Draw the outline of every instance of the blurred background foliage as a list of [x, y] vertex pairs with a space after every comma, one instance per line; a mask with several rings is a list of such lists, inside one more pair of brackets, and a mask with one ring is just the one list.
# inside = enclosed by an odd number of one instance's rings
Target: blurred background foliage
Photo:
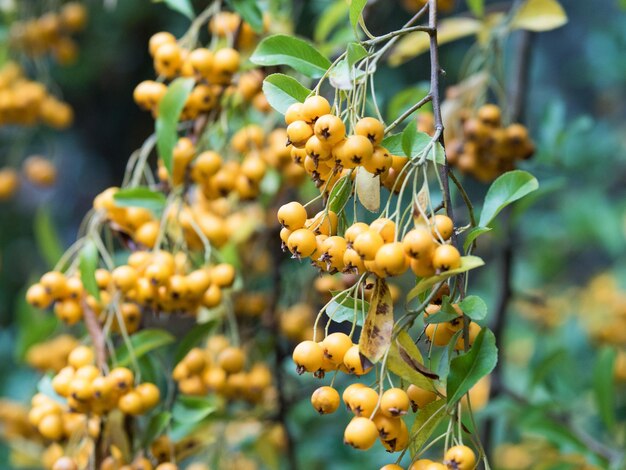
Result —
[[[486, 299], [492, 316], [502, 288], [502, 248], [509, 242], [513, 247], [512, 294], [504, 336], [499, 338], [505, 393], [499, 393], [480, 413], [481, 422], [491, 417], [495, 432], [496, 468], [585, 468], [585, 461], [604, 467], [603, 453], [626, 447], [626, 122], [626, 15], [624, 1], [564, 1], [569, 20], [567, 26], [532, 37], [524, 120], [537, 144], [537, 154], [523, 166], [538, 177], [542, 189], [514, 209], [509, 218], [510, 228], [503, 225], [481, 239], [477, 252], [488, 264], [472, 278], [477, 292]], [[70, 132], [0, 130], [0, 163], [18, 146], [22, 158], [37, 152], [50, 156], [59, 169], [60, 177], [55, 187], [44, 191], [23, 183], [16, 198], [0, 204], [0, 396], [27, 402], [41, 375], [22, 363], [27, 347], [42, 337], [64, 329], [53, 320], [29, 311], [22, 300], [24, 284], [48, 267], [59, 246], [68, 247], [96, 193], [121, 181], [127, 158], [152, 131], [153, 120], [134, 105], [131, 94], [136, 84], [151, 75], [151, 62], [146, 48], [149, 37], [160, 29], [182, 34], [188, 20], [163, 6], [143, 0], [123, 0], [112, 9], [95, 0], [88, 3], [91, 21], [79, 38], [80, 56], [74, 65], [64, 68], [52, 67], [51, 83], [56, 83], [65, 100], [74, 107], [76, 119]], [[302, 400], [293, 406], [290, 416], [302, 468], [321, 469], [369, 468], [389, 460], [382, 450], [363, 454], [340, 444], [343, 427], [340, 416], [319, 418], [312, 413], [306, 392], [314, 386], [301, 380]], [[397, 68], [382, 68], [378, 78], [379, 97], [388, 105], [394, 93], [428, 78], [427, 58], [422, 56]], [[337, 3], [327, 0], [288, 2], [296, 33], [315, 38], [317, 23], [323, 11]], [[402, 24], [410, 15], [395, 2], [379, 1], [371, 5], [366, 22], [374, 33], [392, 30]], [[441, 58], [446, 74], [443, 87], [455, 84], [464, 58], [474, 39], [470, 38], [442, 46]], [[465, 177], [471, 199], [482, 200], [487, 187]], [[345, 43], [346, 31], [336, 28], [324, 48], [332, 55], [333, 45]], [[505, 57], [512, 57], [518, 39], [515, 33], [506, 46]], [[0, 445], [0, 468], [8, 468], [8, 449]], [[4, 35], [12, 17], [5, 16]], [[461, 1], [456, 11], [468, 9]], [[198, 12], [204, 2], [195, 1]]]

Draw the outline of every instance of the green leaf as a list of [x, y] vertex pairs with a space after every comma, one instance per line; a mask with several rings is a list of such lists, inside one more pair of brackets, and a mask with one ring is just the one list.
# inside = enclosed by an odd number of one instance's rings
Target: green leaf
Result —
[[330, 61], [308, 42], [298, 38], [282, 34], [278, 34], [263, 39], [258, 45], [252, 56], [250, 57], [250, 61], [258, 65], [265, 66], [286, 65], [311, 78], [318, 78], [322, 76], [331, 65]]
[[348, 43], [346, 57], [340, 61], [334, 66], [329, 75], [329, 80], [334, 88], [342, 90], [351, 90], [354, 84], [358, 82], [362, 78], [366, 76], [364, 71], [355, 69], [355, 65], [358, 61], [367, 56], [367, 52], [364, 47], [357, 43]]
[[438, 361], [437, 371], [440, 377], [447, 377], [449, 373], [450, 367], [450, 362], [453, 357], [455, 353], [455, 349], [457, 342], [463, 333], [463, 329], [459, 329], [450, 339], [448, 343], [447, 347], [443, 348], [439, 357], [439, 363]]
[[295, 103], [302, 102], [311, 94], [311, 91], [294, 78], [280, 73], [275, 73], [266, 77], [263, 83], [263, 91], [270, 105], [280, 113], [284, 114], [291, 105]]
[[383, 139], [381, 146], [385, 147], [391, 154], [396, 155], [403, 155], [404, 153], [402, 144], [403, 140], [403, 134], [394, 134], [390, 135]]
[[186, 101], [195, 83], [194, 78], [177, 78], [170, 84], [166, 93], [159, 104], [159, 114], [155, 122], [155, 130], [157, 137], [157, 147], [158, 153], [170, 175], [172, 172], [172, 153], [178, 139], [177, 126]]
[[114, 194], [114, 199], [117, 206], [126, 207], [138, 207], [148, 209], [156, 215], [162, 214], [165, 207], [166, 199], [165, 195], [159, 191], [154, 191], [147, 187], [140, 186], [138, 187], [121, 189]]
[[152, 1], [159, 2], [163, 1], [169, 8], [182, 14], [191, 20], [194, 20], [195, 14], [190, 0], [154, 0]]
[[[331, 291], [331, 295], [336, 298], [332, 301], [324, 311], [330, 320], [339, 323], [347, 321], [351, 323], [355, 321], [357, 325], [361, 326], [363, 323], [363, 312], [367, 312], [371, 305], [366, 301], [349, 296], [347, 292], [343, 292]], [[355, 316], [355, 305], [356, 307], [356, 319]]]
[[328, 201], [329, 210], [338, 213], [342, 210], [350, 197], [352, 190], [353, 184], [350, 176], [344, 176], [337, 181], [331, 190]]
[[353, 67], [360, 60], [368, 56], [367, 50], [360, 44], [355, 42], [350, 42], [347, 47], [347, 62], [350, 67]]
[[476, 256], [463, 256], [461, 259], [461, 266], [455, 269], [449, 270], [440, 274], [426, 278], [422, 278], [412, 290], [407, 294], [407, 301], [410, 301], [436, 284], [450, 277], [484, 265], [484, 261], [480, 258]]
[[[131, 347], [135, 357], [137, 359], [154, 350], [174, 342], [175, 338], [171, 334], [164, 330], [160, 329], [146, 329], [133, 334], [130, 338]], [[117, 365], [122, 367], [127, 366], [132, 363], [131, 355], [126, 344], [124, 344], [116, 351]]]
[[[410, 158], [414, 158], [417, 156], [417, 152], [414, 152], [414, 147], [419, 147], [419, 143], [416, 142], [418, 134], [417, 127], [414, 122], [410, 121], [409, 123], [402, 133], [402, 148], [404, 155]], [[425, 134], [428, 141], [431, 138]], [[420, 139], [425, 139], [422, 135]]]
[[537, 180], [534, 176], [527, 172], [522, 170], [515, 170], [503, 174], [494, 181], [488, 190], [480, 217], [479, 226], [487, 227], [501, 210], [508, 205], [520, 199], [526, 195], [538, 189], [539, 185]]
[[179, 395], [174, 403], [172, 411], [173, 419], [178, 422], [185, 423], [195, 423], [200, 421], [212, 414], [217, 410], [217, 404], [215, 396], [200, 397]]
[[349, 18], [353, 28], [356, 30], [356, 26], [358, 23], [365, 5], [366, 7], [367, 0], [351, 0], [349, 11]]
[[345, 0], [337, 0], [332, 6], [325, 8], [316, 25], [313, 37], [316, 43], [320, 43], [324, 42], [335, 27], [342, 23], [349, 10], [349, 6]]
[[447, 388], [448, 408], [452, 409], [461, 398], [483, 377], [490, 373], [494, 368], [497, 362], [497, 357], [498, 351], [494, 334], [487, 328], [483, 328], [476, 338], [470, 350], [451, 361], [450, 366], [450, 371], [447, 382]]
[[[416, 123], [410, 122], [403, 132], [402, 135], [402, 149], [404, 154], [411, 159], [417, 159], [422, 158], [425, 151], [432, 141], [432, 137], [425, 133], [417, 131]], [[441, 165], [445, 164], [445, 158], [443, 148], [439, 142], [436, 142], [431, 145], [426, 158], [432, 160]]]
[[264, 32], [263, 14], [258, 5], [256, 0], [227, 0], [227, 2], [243, 19], [246, 22], [250, 25], [255, 32], [260, 33]]
[[174, 362], [176, 363], [180, 362], [183, 358], [190, 350], [198, 345], [216, 326], [217, 321], [207, 321], [209, 322], [194, 325], [190, 331], [178, 342], [178, 346], [174, 355]]
[[484, 16], [484, 0], [467, 0], [467, 4], [470, 10], [476, 17], [481, 18]]
[[169, 411], [164, 411], [157, 414], [153, 415], [148, 424], [145, 431], [142, 441], [144, 447], [149, 445], [158, 437], [164, 433], [172, 419], [172, 415]]
[[62, 244], [61, 243], [51, 217], [49, 206], [43, 205], [36, 211], [34, 222], [34, 235], [40, 253], [50, 268], [54, 267], [56, 263], [63, 254]]
[[614, 348], [609, 347], [605, 347], [600, 350], [595, 364], [593, 376], [593, 385], [595, 398], [599, 413], [603, 421], [608, 429], [612, 429], [615, 425], [616, 421], [615, 414], [615, 397], [614, 374], [614, 365], [616, 357], [616, 352]]
[[483, 299], [479, 297], [474, 295], [470, 295], [463, 299], [458, 305], [464, 313], [466, 315], [473, 321], [479, 321], [485, 318], [487, 314], [487, 306]]
[[82, 283], [89, 294], [100, 300], [100, 291], [96, 282], [95, 273], [98, 267], [99, 254], [96, 246], [94, 242], [90, 240], [88, 240], [83, 247], [80, 253], [79, 264], [79, 269]]
[[444, 400], [439, 399], [432, 402], [419, 409], [417, 413], [411, 429], [411, 436], [415, 436], [410, 445], [410, 454], [412, 458], [418, 453], [429, 438], [446, 415], [446, 408]]
[[424, 374], [425, 368], [423, 365], [423, 360], [422, 355], [410, 336], [406, 331], [402, 331], [398, 335], [396, 339], [392, 342], [387, 359], [387, 367], [394, 373], [409, 383], [413, 384], [425, 390], [436, 391], [433, 381], [429, 376]]
[[450, 312], [440, 311], [432, 315], [430, 315], [424, 320], [426, 324], [439, 324], [449, 322], [453, 320], [459, 316], [458, 314]]
[[489, 227], [483, 227], [479, 226], [472, 228], [467, 234], [463, 246], [464, 251], [467, 252], [472, 243], [481, 235], [488, 232], [493, 229]]

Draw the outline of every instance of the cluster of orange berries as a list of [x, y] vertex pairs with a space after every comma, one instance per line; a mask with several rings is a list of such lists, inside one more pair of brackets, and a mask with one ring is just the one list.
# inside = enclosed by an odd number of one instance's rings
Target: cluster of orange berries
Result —
[[380, 176], [382, 184], [389, 189], [393, 188], [398, 175], [408, 162], [408, 158], [392, 155], [381, 145], [385, 129], [383, 123], [374, 118], [366, 117], [359, 120], [354, 127], [352, 135], [346, 136], [346, 126], [340, 117], [331, 113], [331, 105], [323, 96], [315, 95], [308, 98], [302, 103], [294, 103], [285, 112], [285, 121], [287, 125], [287, 142], [291, 147], [291, 156], [294, 162], [302, 166], [316, 184], [322, 191], [329, 192], [341, 177], [349, 174], [349, 170], [362, 167], [374, 176]]
[[[360, 450], [366, 450], [372, 447], [378, 438], [389, 453], [404, 450], [409, 443], [410, 438], [408, 429], [402, 417], [408, 413], [411, 401], [407, 392], [399, 388], [392, 388], [387, 390], [380, 396], [376, 390], [359, 383], [355, 383], [347, 387], [342, 394], [342, 398], [348, 410], [353, 413], [354, 417], [347, 426], [344, 432], [344, 443]], [[311, 400], [313, 407], [321, 414], [333, 413], [339, 406], [339, 394], [334, 388], [327, 386], [319, 387], [313, 394]]]
[[[176, 470], [180, 469], [177, 465], [169, 462], [155, 465], [147, 457], [137, 457], [130, 463], [126, 463], [119, 450], [115, 455], [110, 455], [103, 460], [98, 468], [100, 470]], [[78, 470], [84, 467], [78, 463], [79, 459], [68, 456], [63, 456], [63, 448], [51, 448], [55, 452], [50, 452], [49, 457], [55, 457], [60, 454], [51, 466], [47, 467], [51, 470]]]
[[[34, 155], [25, 159], [22, 163], [22, 174], [26, 180], [35, 186], [45, 188], [52, 186], [56, 182], [57, 176], [57, 170], [54, 164], [49, 160], [41, 156]], [[20, 175], [17, 170], [11, 167], [0, 168], [0, 201], [7, 200], [14, 196], [20, 186]]]
[[373, 366], [364, 364], [361, 359], [358, 344], [354, 344], [349, 336], [344, 333], [336, 332], [328, 335], [320, 342], [316, 342], [312, 340], [307, 340], [303, 341], [296, 346], [292, 355], [293, 360], [296, 365], [296, 371], [300, 374], [307, 372], [312, 373], [319, 378], [323, 378], [326, 372], [337, 370], [350, 374], [361, 376], [366, 374], [371, 370]]
[[124, 367], [115, 368], [105, 375], [94, 364], [94, 354], [92, 349], [86, 346], [80, 346], [72, 351], [68, 358], [69, 365], [58, 372], [52, 379], [52, 386], [56, 393], [67, 399], [67, 404], [71, 412], [76, 413], [102, 415], [116, 408], [125, 414], [134, 415], [144, 414], [159, 403], [160, 395], [158, 387], [152, 383], [146, 382], [134, 385], [135, 379], [133, 372], [129, 369]]
[[[44, 274], [38, 283], [33, 284], [26, 293], [26, 299], [33, 306], [44, 309], [54, 304], [54, 311], [58, 318], [70, 325], [82, 320], [85, 306], [91, 309], [98, 315], [110, 306], [115, 292], [121, 293], [122, 297], [119, 304], [119, 311], [127, 332], [134, 333], [141, 325], [142, 309], [147, 308], [164, 312], [183, 312], [196, 315], [199, 306], [213, 308], [220, 304], [222, 299], [222, 290], [231, 286], [235, 278], [235, 272], [232, 265], [224, 263], [192, 270], [189, 269], [187, 256], [181, 252], [174, 255], [166, 251], [149, 252], [145, 251], [136, 251], [131, 254], [126, 265], [117, 266], [113, 271], [98, 268], [95, 273], [100, 299], [87, 295], [79, 274], [67, 275], [58, 271], [52, 271]], [[113, 331], [119, 331], [122, 327], [116, 317], [112, 325]]]
[[[169, 81], [179, 77], [195, 78], [196, 83], [186, 102], [180, 120], [196, 119], [201, 113], [206, 113], [218, 107], [223, 96], [236, 95], [245, 101], [252, 103], [260, 112], [268, 112], [270, 108], [261, 90], [264, 75], [260, 70], [256, 69], [243, 72], [235, 78], [241, 67], [241, 55], [237, 49], [230, 47], [224, 47], [214, 50], [206, 48], [186, 49], [179, 44], [174, 36], [168, 32], [159, 32], [152, 36], [149, 42], [149, 51], [152, 56], [155, 72]], [[147, 80], [136, 86], [134, 93], [134, 99], [141, 108], [152, 112], [153, 116], [157, 117], [159, 104], [167, 90], [167, 85], [159, 81]], [[227, 33], [228, 26], [221, 28], [218, 24], [223, 18], [220, 13], [209, 25], [209, 31], [218, 36]]]
[[[418, 459], [411, 463], [407, 470], [474, 470], [476, 467], [476, 455], [472, 449], [464, 445], [456, 445], [448, 449], [444, 455], [443, 462], [436, 462], [429, 459]], [[400, 465], [394, 464], [389, 464], [382, 467], [380, 470], [405, 470]]]
[[516, 160], [527, 159], [533, 155], [535, 148], [533, 143], [529, 136], [527, 128], [521, 124], [514, 123], [506, 127], [502, 126], [501, 110], [496, 104], [486, 104], [479, 108], [474, 118], [466, 115], [462, 116], [462, 139], [451, 141], [447, 147], [447, 159], [450, 164], [482, 181], [491, 181], [503, 173], [514, 169]]
[[28, 415], [28, 419], [31, 425], [35, 427], [41, 436], [45, 439], [55, 441], [59, 441], [64, 439], [68, 439], [76, 435], [89, 435], [95, 438], [100, 434], [100, 428], [101, 420], [99, 416], [88, 416], [83, 413], [70, 410], [65, 405], [46, 395], [39, 393], [34, 395], [31, 401], [31, 408]]
[[[228, 151], [224, 155], [211, 149], [199, 153], [189, 138], [183, 137], [179, 139], [173, 153], [173, 162], [172, 181], [174, 185], [181, 184], [188, 177], [196, 184], [204, 201], [214, 201], [232, 194], [244, 201], [257, 199], [261, 191], [261, 182], [265, 176], [269, 167], [278, 168], [285, 176], [287, 181], [299, 181], [303, 178], [297, 179], [283, 145], [284, 129], [276, 129], [268, 134], [258, 125], [253, 124], [243, 127], [233, 134]], [[158, 175], [165, 181], [168, 176], [161, 164]]]
[[51, 339], [34, 345], [28, 349], [25, 359], [30, 366], [43, 371], [51, 370], [57, 372], [68, 365], [68, 355], [79, 345], [79, 341], [71, 335], [63, 334]]
[[260, 403], [271, 389], [272, 375], [268, 367], [264, 364], [259, 362], [254, 364], [246, 371], [246, 355], [243, 349], [232, 345], [228, 339], [220, 334], [209, 338], [205, 349], [197, 348], [191, 349], [181, 361], [177, 364], [172, 373], [172, 377], [178, 384], [179, 391], [186, 395], [205, 395], [209, 393], [214, 393], [228, 400], [244, 400], [250, 403]]
[[65, 65], [74, 62], [78, 52], [78, 48], [71, 35], [83, 30], [87, 22], [88, 16], [86, 8], [80, 2], [69, 2], [64, 5], [58, 13], [48, 12], [40, 17], [29, 20], [13, 23], [9, 33], [10, 45], [30, 56], [37, 57], [50, 53], [60, 65]]
[[297, 258], [310, 257], [315, 265], [321, 269], [330, 272], [366, 273], [371, 272], [382, 278], [401, 275], [410, 267], [417, 276], [424, 277], [433, 276], [436, 272], [459, 268], [461, 261], [460, 253], [455, 247], [447, 242], [451, 237], [454, 229], [452, 220], [444, 215], [435, 215], [428, 224], [419, 225], [405, 234], [401, 242], [397, 241], [396, 225], [391, 219], [379, 218], [369, 224], [357, 222], [347, 228], [343, 236], [336, 235], [337, 215], [332, 211], [318, 213], [313, 219], [307, 219], [306, 208], [296, 201], [283, 205], [278, 211], [277, 216], [283, 228], [280, 234], [283, 245]]
[[73, 122], [73, 112], [71, 106], [49, 94], [47, 88], [42, 83], [28, 79], [19, 65], [14, 62], [9, 61], [0, 68], [0, 125], [13, 125], [32, 126], [41, 123], [56, 129], [65, 129]]
[[[450, 342], [453, 336], [458, 332], [463, 329], [463, 313], [458, 304], [451, 304], [452, 308], [457, 312], [459, 316], [450, 321], [441, 323], [428, 323], [425, 329], [425, 335], [432, 344], [436, 346], [447, 346]], [[468, 344], [471, 348], [475, 339], [481, 331], [481, 327], [476, 323], [470, 321], [468, 328]], [[430, 303], [426, 308], [424, 314], [425, 320], [431, 315], [438, 313], [442, 308], [441, 304]], [[455, 350], [462, 351], [465, 349], [465, 344], [463, 334], [456, 339]]]
[[[126, 301], [161, 312], [182, 312], [195, 315], [200, 307], [213, 308], [221, 303], [224, 289], [231, 287], [235, 280], [235, 271], [232, 265], [225, 263], [191, 269], [190, 260], [184, 252], [179, 252], [174, 255], [167, 251], [160, 250], [155, 252], [141, 251], [132, 252], [128, 260], [128, 264], [119, 266], [110, 272], [110, 280], [107, 284], [101, 283], [105, 289], [111, 286], [122, 293]], [[103, 277], [107, 277], [108, 272], [102, 270]]]

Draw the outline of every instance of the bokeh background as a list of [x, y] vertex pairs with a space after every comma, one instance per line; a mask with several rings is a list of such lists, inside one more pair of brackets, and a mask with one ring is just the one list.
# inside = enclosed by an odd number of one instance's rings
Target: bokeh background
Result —
[[[503, 249], [512, 248], [512, 292], [500, 345], [503, 356], [503, 383], [532, 404], [539, 416], [547, 406], [573, 414], [577, 422], [600, 442], [614, 442], [616, 432], [624, 445], [625, 387], [617, 385], [614, 414], [622, 419], [622, 428], [606, 428], [594, 402], [594, 367], [605, 350], [626, 350], [626, 3], [618, 0], [563, 1], [569, 20], [564, 27], [532, 37], [523, 120], [537, 144], [537, 154], [523, 166], [539, 178], [541, 190], [509, 213], [508, 221], [482, 240], [478, 254], [493, 266], [477, 274], [473, 281], [493, 312], [501, 291]], [[24, 353], [39, 336], [59, 330], [59, 326], [43, 317], [35, 318], [24, 312], [23, 289], [31, 278], [48, 267], [47, 253], [53, 252], [55, 241], [41, 235], [52, 222], [60, 245], [66, 248], [73, 241], [81, 219], [98, 192], [121, 181], [127, 157], [153, 132], [153, 119], [139, 110], [131, 98], [134, 86], [154, 73], [146, 45], [151, 34], [164, 29], [181, 35], [189, 25], [186, 19], [158, 3], [141, 0], [120, 0], [112, 9], [97, 1], [89, 1], [90, 22], [79, 38], [80, 56], [74, 66], [52, 68], [51, 80], [75, 110], [76, 121], [68, 132], [0, 130], [0, 167], [16, 155], [45, 154], [55, 162], [61, 175], [54, 188], [41, 191], [24, 182], [15, 198], [0, 205], [0, 396], [26, 402], [41, 375], [23, 364]], [[306, 396], [290, 413], [302, 468], [374, 468], [371, 462], [386, 462], [384, 453], [364, 456], [340, 444], [343, 427], [330, 418], [314, 417]], [[493, 416], [500, 453], [512, 450], [501, 443], [538, 445], [536, 439], [549, 442], [541, 453], [554, 448], [589, 456], [565, 431], [547, 429], [508, 397], [495, 397], [481, 413], [483, 419]], [[399, 67], [380, 70], [380, 89], [400, 89], [428, 78], [427, 58], [419, 58]], [[375, 2], [368, 24], [374, 32], [388, 31], [404, 22], [410, 15], [392, 0]], [[292, 16], [297, 34], [312, 36], [315, 19], [332, 1], [293, 2]], [[441, 47], [442, 67], [447, 71], [443, 86], [454, 85], [471, 38]], [[481, 199], [487, 186], [466, 178], [471, 197]], [[9, 468], [7, 448], [0, 443], [0, 469]], [[518, 39], [514, 33], [507, 46], [512, 52]], [[5, 35], [12, 17], [6, 15], [2, 31]], [[586, 468], [575, 463], [566, 468]], [[203, 2], [195, 1], [198, 11]]]

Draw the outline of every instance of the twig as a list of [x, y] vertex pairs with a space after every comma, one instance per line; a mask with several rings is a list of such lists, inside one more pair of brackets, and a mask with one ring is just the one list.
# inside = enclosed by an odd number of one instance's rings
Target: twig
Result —
[[86, 327], [95, 351], [96, 363], [99, 369], [104, 372], [108, 372], [105, 337], [94, 311], [90, 307], [83, 297], [82, 303], [83, 315]]
[[392, 130], [405, 120], [409, 116], [414, 112], [433, 99], [433, 95], [429, 92], [424, 98], [412, 106], [396, 119], [385, 129], [385, 134], [389, 133]]

